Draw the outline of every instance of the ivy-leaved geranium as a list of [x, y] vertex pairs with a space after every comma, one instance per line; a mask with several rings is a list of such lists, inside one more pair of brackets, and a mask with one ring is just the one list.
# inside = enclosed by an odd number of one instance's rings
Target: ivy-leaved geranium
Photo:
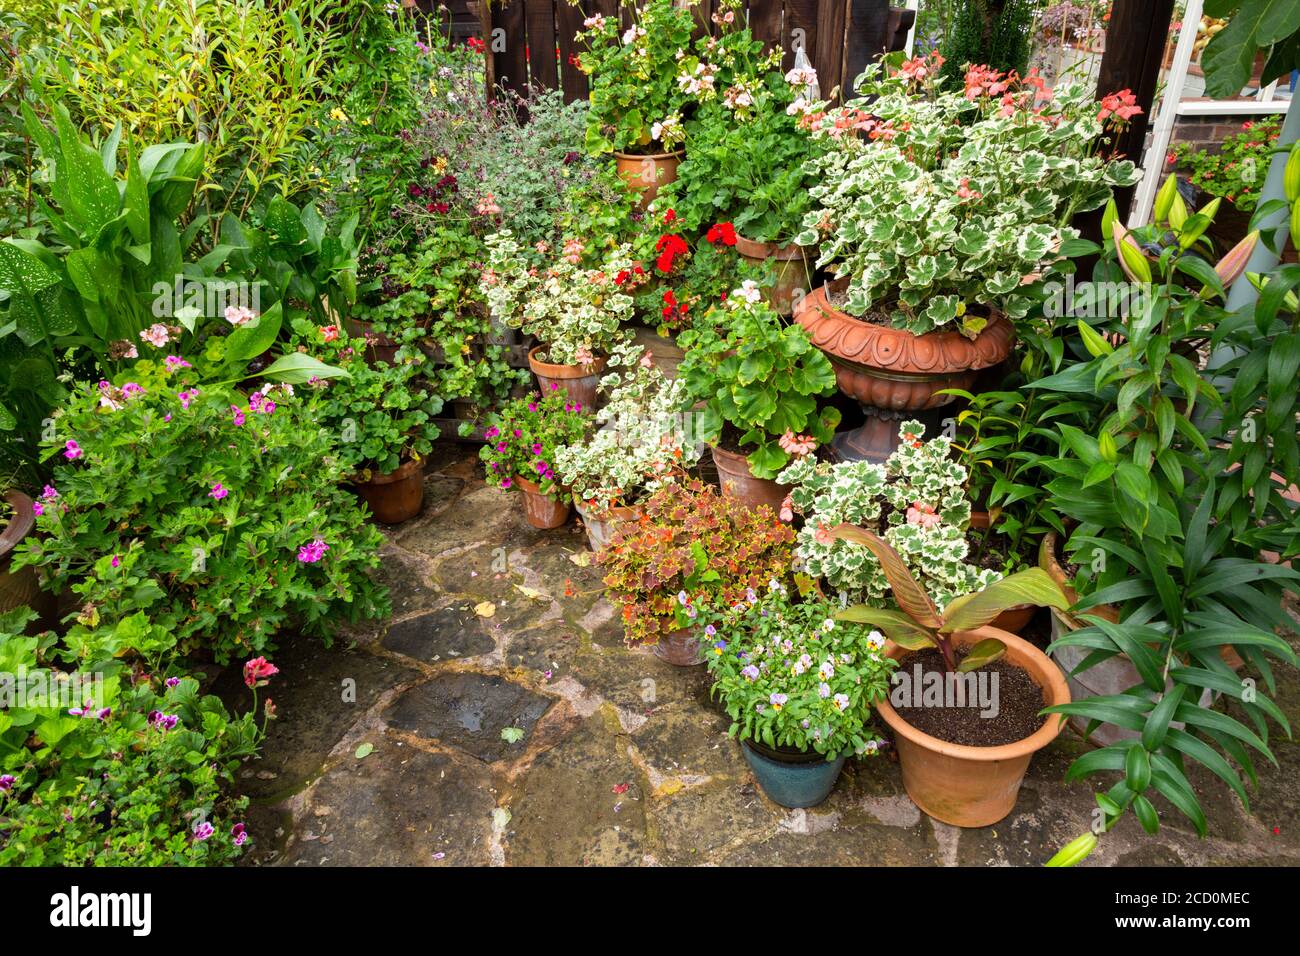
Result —
[[631, 22], [625, 29], [619, 17], [596, 14], [586, 19], [577, 41], [588, 49], [579, 56], [580, 68], [589, 75], [591, 87], [587, 117], [586, 146], [590, 153], [599, 154], [613, 151], [650, 154], [662, 150], [676, 150], [685, 138], [683, 108], [692, 102], [678, 80], [679, 72], [694, 68], [694, 57], [688, 52], [695, 22], [690, 10], [670, 0], [651, 0], [640, 8], [629, 7]]
[[818, 399], [834, 392], [837, 378], [827, 357], [811, 343], [806, 332], [798, 324], [788, 324], [764, 302], [756, 284], [749, 280], [678, 339], [686, 354], [678, 371], [692, 400], [705, 403], [698, 417], [699, 435], [706, 442], [737, 445], [735, 449], [746, 454], [751, 473], [760, 478], [772, 478], [788, 464], [793, 454], [831, 441], [841, 413], [831, 406], [819, 407]]
[[336, 326], [317, 326], [303, 319], [294, 323], [295, 341], [324, 361], [349, 373], [347, 378], [313, 380], [308, 386], [318, 393], [313, 406], [318, 426], [335, 437], [338, 461], [357, 473], [389, 474], [404, 463], [427, 455], [441, 432], [433, 418], [443, 409], [443, 399], [432, 391], [421, 370], [431, 363], [421, 351], [409, 345], [398, 350], [393, 363], [371, 363], [366, 360], [366, 342], [361, 338], [350, 338]]
[[632, 260], [629, 246], [625, 245], [603, 255], [595, 267], [584, 266], [585, 243], [573, 238], [556, 250], [544, 242], [530, 250], [522, 249], [508, 229], [487, 237], [488, 259], [480, 284], [493, 317], [546, 343], [540, 359], [560, 365], [589, 365], [599, 356], [611, 354], [631, 337], [624, 327], [634, 315], [633, 290], [647, 278], [644, 268]]
[[609, 399], [595, 415], [595, 431], [576, 442], [555, 449], [555, 467], [565, 487], [598, 514], [612, 507], [638, 504], [668, 482], [675, 481], [682, 470], [695, 464], [701, 448], [684, 433], [682, 409], [687, 405], [684, 384], [680, 379], [668, 379], [653, 362], [649, 352], [644, 352], [639, 360], [632, 361], [630, 355], [622, 368], [602, 378], [600, 388]]
[[810, 596], [802, 601], [792, 598], [784, 584], [774, 580], [760, 590], [752, 589], [738, 602], [709, 609], [700, 615], [704, 625], [699, 629], [707, 666], [714, 679], [710, 694], [719, 698], [732, 721], [729, 735], [775, 748], [823, 754], [828, 761], [852, 755], [875, 756], [881, 742], [871, 725], [872, 707], [886, 697], [895, 662], [882, 653], [886, 638], [866, 626], [833, 619], [839, 607]]
[[1132, 162], [1098, 154], [1105, 133], [1139, 111], [1126, 93], [1110, 97], [1099, 111], [1092, 90], [1078, 83], [1051, 89], [1033, 72], [1023, 80], [974, 65], [967, 72], [963, 89], [949, 89], [935, 77], [943, 58], [934, 53], [886, 72], [880, 64], [869, 65], [856, 87], [862, 95], [839, 108], [807, 116], [815, 137], [828, 139], [833, 148], [811, 160], [813, 206], [796, 241], [821, 248], [818, 262], [848, 282], [843, 309], [855, 316], [877, 316], [918, 335], [951, 325], [973, 339], [987, 323], [991, 310], [1019, 318], [1029, 312], [1039, 280], [1057, 270], [1063, 245], [1079, 235], [1069, 224], [1075, 214], [1105, 205], [1113, 186], [1131, 184], [1138, 177]]
[[280, 629], [291, 625], [328, 639], [340, 622], [381, 616], [389, 610], [386, 589], [371, 579], [382, 541], [355, 497], [338, 486], [351, 470], [342, 457], [336, 433], [320, 427], [309, 393], [293, 394], [293, 386], [268, 386], [247, 396], [225, 385], [194, 384], [183, 370], [146, 390], [137, 383], [85, 385], [75, 391], [44, 451], [56, 461], [53, 484], [39, 497], [38, 537], [28, 538], [14, 561], [39, 566], [56, 590], [67, 590], [110, 622], [141, 610], [173, 640], [180, 654], [207, 648], [218, 661], [267, 649]]
[[666, 635], [698, 623], [699, 608], [717, 604], [729, 606], [743, 599], [748, 590], [762, 587], [772, 580], [785, 580], [790, 570], [794, 532], [765, 509], [752, 509], [697, 480], [663, 486], [648, 499], [640, 519], [618, 522], [611, 544], [599, 555], [610, 597], [620, 605], [626, 640], [629, 644], [653, 644]]
[[968, 564], [969, 546], [966, 537], [972, 511], [966, 494], [967, 470], [951, 458], [951, 443], [943, 435], [923, 442], [924, 426], [915, 420], [900, 423], [900, 445], [885, 462], [819, 462], [811, 456], [798, 457], [777, 479], [791, 486], [790, 509], [806, 518], [795, 548], [807, 574], [823, 582], [830, 593], [846, 601], [883, 606], [889, 585], [878, 561], [866, 546], [832, 536], [832, 530], [843, 522], [879, 533], [900, 555], [909, 570], [924, 586], [941, 610], [953, 599], [979, 590], [1002, 577], [997, 571]]
[[485, 463], [487, 484], [509, 489], [521, 478], [538, 485], [541, 493], [553, 499], [560, 498], [565, 492], [554, 471], [558, 449], [581, 441], [587, 432], [591, 421], [590, 412], [570, 396], [553, 381], [546, 394], [515, 398], [490, 419], [485, 433], [486, 443], [480, 451], [480, 458]]

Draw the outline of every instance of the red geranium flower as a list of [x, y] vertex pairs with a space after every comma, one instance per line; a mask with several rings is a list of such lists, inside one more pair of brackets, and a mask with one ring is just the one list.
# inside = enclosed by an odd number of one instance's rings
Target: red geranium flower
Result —
[[278, 668], [269, 662], [263, 657], [257, 657], [246, 662], [244, 666], [244, 683], [251, 688], [258, 686], [265, 679], [273, 676], [278, 673]]
[[732, 223], [728, 221], [715, 224], [709, 228], [706, 234], [707, 241], [715, 245], [722, 243], [728, 246], [734, 246], [737, 240], [736, 232]]

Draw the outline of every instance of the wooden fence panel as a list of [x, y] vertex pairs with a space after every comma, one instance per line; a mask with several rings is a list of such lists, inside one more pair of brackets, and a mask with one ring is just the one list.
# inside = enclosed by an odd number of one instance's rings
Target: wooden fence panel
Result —
[[[888, 7], [887, 0], [750, 0], [744, 10], [753, 34], [770, 48], [781, 48], [783, 68], [788, 71], [801, 44], [818, 72], [823, 96], [850, 83], [870, 59], [887, 49], [899, 49], [914, 16], [911, 12]], [[584, 98], [589, 90], [588, 80], [570, 60], [581, 49], [575, 38], [585, 17], [596, 14], [618, 18], [624, 29], [631, 23], [632, 11], [645, 0], [584, 0], [578, 5], [563, 0], [493, 0], [482, 13], [488, 47], [487, 81], [524, 95], [529, 84], [546, 88], [562, 88], [566, 102]], [[702, 0], [693, 6], [698, 35], [718, 32], [710, 17], [718, 9], [717, 0]], [[452, 8], [475, 5], [459, 0]]]
[[594, 4], [587, 0], [581, 6], [561, 1], [556, 6], [556, 27], [559, 52], [559, 68], [565, 103], [587, 98], [589, 88], [587, 76], [577, 67], [574, 59], [584, 46], [576, 41], [576, 37]]

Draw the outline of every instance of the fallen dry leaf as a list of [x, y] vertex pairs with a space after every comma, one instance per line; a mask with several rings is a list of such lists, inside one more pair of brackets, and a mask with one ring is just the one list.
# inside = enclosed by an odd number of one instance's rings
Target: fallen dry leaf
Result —
[[486, 618], [491, 618], [495, 615], [496, 609], [495, 603], [488, 601], [478, 603], [474, 608], [476, 615]]

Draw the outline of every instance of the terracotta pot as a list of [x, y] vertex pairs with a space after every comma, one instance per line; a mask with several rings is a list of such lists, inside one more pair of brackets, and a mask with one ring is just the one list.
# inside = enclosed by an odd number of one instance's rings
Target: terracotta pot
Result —
[[598, 553], [603, 551], [612, 539], [618, 524], [623, 521], [638, 519], [645, 512], [641, 505], [627, 506], [617, 506], [604, 510], [585, 507], [583, 502], [575, 495], [573, 501], [575, 509], [581, 518], [592, 550]]
[[571, 509], [567, 499], [554, 500], [542, 494], [538, 485], [517, 475], [512, 481], [522, 492], [525, 516], [529, 524], [535, 528], [546, 530], [557, 528], [565, 524], [569, 518]]
[[368, 363], [373, 366], [377, 364], [394, 364], [399, 347], [398, 343], [386, 335], [375, 331], [372, 323], [349, 318], [343, 322], [349, 337], [366, 339], [365, 357]]
[[[922, 810], [939, 821], [962, 827], [984, 827], [998, 822], [1011, 811], [1033, 754], [1052, 743], [1066, 723], [1060, 716], [1050, 715], [1044, 725], [1026, 739], [1000, 746], [984, 747], [949, 743], [922, 732], [903, 720], [886, 699], [877, 705], [877, 712], [893, 731], [904, 784], [910, 798]], [[953, 634], [953, 644], [963, 648], [992, 637], [1007, 645], [1005, 660], [1025, 670], [1042, 691], [1046, 707], [1071, 702], [1067, 684], [1057, 665], [1034, 646], [1012, 634], [989, 627]], [[909, 652], [891, 642], [886, 645], [886, 654], [901, 661]]]
[[644, 326], [638, 326], [632, 331], [635, 343], [651, 353], [654, 365], [659, 368], [667, 379], [672, 380], [677, 378], [677, 370], [685, 355], [684, 350], [679, 347], [671, 336], [661, 335], [654, 329]]
[[736, 250], [740, 257], [759, 266], [771, 259], [775, 269], [774, 285], [763, 287], [764, 298], [782, 316], [791, 316], [798, 297], [807, 294], [811, 286], [810, 250], [793, 243], [782, 246], [772, 243], [766, 243], [753, 241], [737, 234]]
[[691, 629], [681, 629], [664, 636], [654, 643], [651, 648], [655, 656], [671, 664], [684, 667], [701, 665], [704, 661], [704, 653], [699, 641]]
[[774, 518], [779, 513], [781, 503], [790, 491], [790, 486], [781, 484], [772, 479], [757, 478], [751, 472], [745, 456], [727, 451], [716, 446], [710, 446], [712, 457], [718, 472], [720, 487], [723, 495], [737, 499], [751, 509], [766, 505], [772, 510]]
[[15, 570], [11, 568], [11, 554], [18, 544], [35, 533], [35, 520], [34, 503], [30, 497], [17, 490], [4, 491], [3, 497], [14, 511], [0, 531], [0, 614], [24, 605], [39, 613], [50, 625], [55, 603], [52, 595], [42, 590], [36, 569], [30, 566]]
[[[1038, 608], [1030, 603], [1009, 607], [990, 622], [990, 626], [1019, 635], [1032, 619]], [[990, 526], [990, 517], [988, 512], [982, 511], [971, 511], [970, 527], [979, 530], [988, 530]]]
[[1014, 326], [1001, 314], [993, 315], [982, 332], [973, 341], [955, 331], [937, 331], [918, 336], [903, 330], [859, 320], [831, 306], [824, 285], [801, 300], [794, 318], [808, 332], [814, 344], [828, 355], [834, 367], [840, 392], [860, 402], [868, 421], [858, 429], [837, 434], [832, 447], [841, 459], [883, 462], [898, 445], [898, 423], [921, 411], [947, 405], [954, 397], [938, 393], [951, 388], [969, 389], [980, 370], [1000, 363], [1010, 354], [1014, 336]]
[[590, 365], [561, 365], [542, 362], [537, 355], [545, 350], [546, 346], [540, 345], [532, 348], [528, 354], [529, 366], [538, 380], [543, 394], [549, 394], [553, 383], [566, 391], [570, 399], [581, 404], [584, 409], [594, 410], [597, 403], [597, 386], [606, 365], [606, 358], [598, 356]]
[[660, 187], [675, 181], [677, 177], [677, 170], [685, 154], [684, 149], [673, 152], [640, 155], [615, 152], [616, 167], [619, 175], [631, 189], [640, 193], [639, 205], [643, 209], [656, 197]]
[[402, 464], [394, 471], [384, 474], [372, 473], [370, 479], [356, 484], [357, 492], [367, 503], [375, 519], [383, 524], [397, 524], [416, 516], [421, 509], [424, 493], [424, 459], [413, 459]]
[[[1076, 590], [1068, 584], [1070, 578], [1060, 561], [1058, 550], [1058, 537], [1055, 531], [1048, 531], [1040, 543], [1038, 558], [1039, 565], [1061, 588], [1071, 606], [1078, 602], [1080, 598]], [[1098, 616], [1110, 622], [1119, 622], [1119, 610], [1113, 606], [1106, 603], [1089, 609], [1086, 613]]]

